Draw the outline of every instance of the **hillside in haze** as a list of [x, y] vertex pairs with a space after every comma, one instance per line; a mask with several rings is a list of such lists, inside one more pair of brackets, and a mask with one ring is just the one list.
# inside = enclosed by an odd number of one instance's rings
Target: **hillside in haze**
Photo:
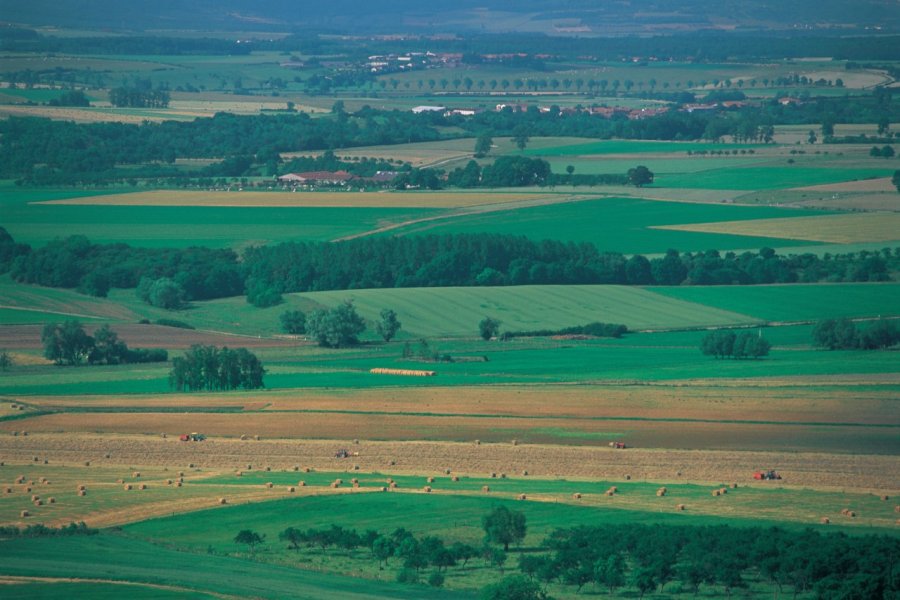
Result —
[[671, 33], [704, 30], [832, 31], [846, 33], [900, 30], [900, 4], [895, 0], [798, 0], [786, 3], [769, 0], [561, 0], [553, 3], [536, 0], [434, 0], [426, 3], [403, 0], [375, 3], [359, 0], [336, 0], [326, 3], [309, 0], [193, 0], [189, 2], [174, 0], [136, 0], [125, 2], [118, 0], [0, 0], [0, 14], [6, 23], [72, 28], [99, 27], [115, 30], [228, 30], [289, 31], [314, 30], [341, 33], [409, 33], [484, 32], [539, 32], [560, 35], [605, 35]]

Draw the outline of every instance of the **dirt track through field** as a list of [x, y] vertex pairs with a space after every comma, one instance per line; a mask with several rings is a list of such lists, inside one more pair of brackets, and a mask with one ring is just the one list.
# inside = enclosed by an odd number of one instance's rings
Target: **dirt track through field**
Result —
[[[0, 436], [0, 455], [10, 462], [29, 462], [35, 455], [45, 457], [53, 464], [79, 464], [88, 459], [96, 466], [133, 465], [184, 467], [191, 463], [206, 469], [238, 469], [249, 463], [287, 470], [293, 465], [328, 471], [352, 470], [355, 465], [362, 471], [388, 471], [396, 473], [435, 474], [449, 468], [460, 475], [485, 476], [492, 472], [519, 473], [526, 469], [531, 477], [624, 480], [626, 475], [637, 481], [717, 483], [727, 482], [752, 483], [752, 472], [761, 469], [777, 468], [784, 476], [784, 484], [824, 489], [872, 490], [895, 495], [900, 481], [900, 463], [895, 456], [858, 455], [792, 452], [747, 452], [692, 450], [613, 449], [606, 447], [590, 447], [503, 443], [487, 444], [440, 442], [377, 442], [361, 440], [358, 445], [344, 440], [264, 440], [210, 439], [200, 443], [181, 442], [172, 437], [126, 435], [48, 434], [12, 437], [8, 435]], [[343, 446], [360, 454], [347, 459], [334, 458], [334, 452]]]

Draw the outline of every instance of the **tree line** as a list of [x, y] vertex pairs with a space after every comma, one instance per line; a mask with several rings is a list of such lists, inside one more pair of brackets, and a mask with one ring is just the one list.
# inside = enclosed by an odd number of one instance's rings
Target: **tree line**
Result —
[[161, 308], [177, 308], [190, 301], [250, 294], [263, 305], [278, 304], [282, 293], [373, 288], [524, 285], [533, 284], [704, 285], [889, 281], [900, 268], [900, 248], [842, 254], [803, 254], [779, 255], [769, 247], [759, 251], [722, 254], [715, 250], [685, 254], [673, 249], [657, 258], [600, 251], [595, 244], [585, 242], [535, 241], [522, 236], [495, 234], [455, 234], [422, 236], [362, 238], [340, 242], [293, 242], [246, 248], [239, 257], [234, 251], [202, 248], [168, 249], [133, 248], [125, 244], [93, 244], [79, 235], [51, 242], [36, 250], [18, 243], [0, 227], [0, 273], [8, 271], [15, 281], [52, 287], [75, 288], [92, 295], [105, 296], [111, 288], [137, 288], [139, 297]]
[[860, 325], [845, 317], [844, 319], [828, 319], [820, 321], [815, 325], [812, 334], [813, 340], [816, 345], [830, 350], [852, 350], [856, 349], [869, 350], [889, 348], [900, 343], [900, 328], [895, 320], [888, 320], [881, 318], [867, 325]]
[[45, 358], [53, 361], [56, 365], [103, 364], [111, 365], [129, 363], [166, 362], [169, 354], [163, 349], [129, 349], [126, 343], [118, 338], [118, 334], [107, 325], [103, 325], [95, 331], [93, 336], [87, 334], [82, 324], [74, 319], [61, 323], [48, 323], [42, 328], [41, 340]]
[[703, 354], [714, 356], [719, 359], [729, 358], [738, 359], [752, 359], [761, 358], [769, 354], [772, 345], [762, 335], [761, 330], [756, 333], [749, 331], [736, 332], [729, 329], [718, 329], [707, 334], [701, 339], [700, 349]]

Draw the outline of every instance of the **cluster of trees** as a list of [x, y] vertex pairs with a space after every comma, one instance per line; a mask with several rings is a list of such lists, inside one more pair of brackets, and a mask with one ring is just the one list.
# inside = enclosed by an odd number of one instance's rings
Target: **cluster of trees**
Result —
[[768, 582], [778, 591], [790, 586], [796, 594], [811, 591], [821, 598], [874, 598], [889, 597], [900, 589], [900, 584], [893, 561], [900, 550], [900, 540], [886, 536], [848, 536], [841, 534], [821, 534], [812, 530], [788, 531], [778, 528], [711, 526], [682, 527], [678, 526], [628, 524], [555, 530], [542, 544], [547, 554], [523, 554], [518, 566], [530, 579], [576, 586], [578, 590], [590, 584], [605, 588], [610, 594], [625, 586], [636, 588], [641, 597], [672, 582], [678, 582], [696, 595], [701, 588], [718, 587], [727, 598], [736, 590], [749, 587], [751, 580], [758, 577]]
[[58, 365], [101, 364], [111, 365], [129, 363], [166, 362], [169, 354], [163, 349], [129, 349], [126, 343], [118, 338], [118, 334], [107, 325], [103, 325], [95, 331], [93, 337], [86, 333], [82, 324], [74, 319], [61, 323], [47, 323], [42, 330], [41, 340], [44, 350], [44, 357]]
[[631, 169], [625, 174], [574, 174], [574, 168], [570, 167], [566, 174], [555, 174], [551, 172], [549, 163], [543, 159], [520, 156], [503, 156], [483, 168], [475, 161], [469, 161], [465, 167], [459, 167], [448, 173], [446, 182], [449, 187], [470, 188], [484, 187], [488, 188], [538, 186], [575, 185], [625, 185], [630, 184], [640, 187], [653, 182], [653, 174], [645, 165]]
[[98, 529], [90, 528], [83, 522], [72, 522], [66, 526], [54, 527], [49, 527], [42, 524], [29, 525], [23, 528], [15, 526], [0, 526], [0, 539], [21, 538], [50, 537], [65, 537], [79, 535], [95, 535], [99, 533]]
[[240, 261], [232, 250], [199, 248], [173, 249], [133, 248], [125, 244], [93, 245], [83, 235], [52, 241], [37, 251], [18, 243], [0, 227], [0, 272], [9, 271], [14, 281], [74, 289], [104, 297], [110, 288], [139, 288], [139, 296], [158, 306], [174, 308], [186, 301], [235, 296], [253, 290], [253, 301], [280, 302], [280, 293], [367, 288], [524, 285], [531, 284], [708, 285], [736, 285], [803, 282], [886, 281], [900, 268], [900, 248], [818, 256], [813, 254], [778, 255], [769, 247], [753, 252], [719, 254], [716, 250], [683, 254], [674, 249], [652, 260], [638, 254], [628, 257], [618, 253], [599, 251], [595, 244], [531, 240], [526, 237], [496, 234], [468, 234], [429, 236], [364, 238], [337, 243], [293, 242], [245, 249]]
[[143, 108], [167, 108], [170, 101], [170, 95], [168, 91], [159, 89], [143, 89], [139, 87], [119, 87], [109, 90], [109, 100], [112, 105], [116, 107]]
[[518, 337], [541, 337], [575, 335], [582, 335], [598, 337], [606, 337], [619, 338], [623, 336], [628, 330], [627, 326], [620, 324], [614, 324], [599, 322], [594, 322], [583, 325], [568, 327], [556, 330], [504, 331], [501, 337], [503, 339], [512, 339]]
[[683, 254], [671, 249], [660, 259], [600, 251], [594, 244], [551, 241], [533, 241], [523, 236], [484, 234], [365, 238], [336, 243], [294, 242], [245, 249], [240, 261], [232, 250], [199, 248], [173, 249], [133, 248], [125, 244], [93, 245], [82, 235], [52, 241], [37, 251], [18, 243], [0, 227], [0, 272], [9, 271], [14, 281], [74, 289], [104, 297], [110, 288], [139, 288], [139, 296], [160, 307], [176, 307], [185, 301], [235, 296], [253, 290], [255, 296], [280, 302], [280, 293], [328, 290], [371, 288], [547, 284], [692, 285], [736, 285], [797, 282], [886, 281], [900, 268], [900, 248], [831, 255], [778, 255], [770, 247], [754, 252], [720, 254], [717, 250]]
[[708, 333], [701, 340], [700, 349], [703, 354], [714, 356], [718, 359], [728, 358], [739, 359], [754, 359], [768, 356], [772, 345], [762, 336], [762, 332], [742, 331], [737, 333], [733, 330], [725, 329], [720, 329]]
[[894, 320], [879, 319], [866, 326], [861, 327], [849, 319], [830, 319], [819, 321], [813, 329], [812, 335], [815, 345], [832, 350], [846, 350], [859, 349], [870, 350], [888, 348], [900, 344], [900, 328]]
[[70, 90], [63, 93], [59, 97], [48, 100], [48, 105], [52, 106], [69, 107], [86, 107], [90, 106], [90, 100], [82, 90]]
[[257, 357], [245, 348], [230, 349], [226, 347], [220, 349], [214, 346], [194, 345], [182, 356], [174, 358], [169, 376], [170, 386], [179, 391], [219, 391], [239, 389], [248, 390], [262, 388], [265, 369]]
[[890, 158], [895, 157], [895, 151], [893, 147], [889, 145], [885, 145], [881, 148], [876, 147], [878, 146], [873, 146], [870, 150], [869, 155], [873, 157]]
[[[321, 309], [311, 312], [308, 316], [300, 311], [288, 311], [281, 316], [282, 328], [290, 333], [305, 333], [322, 347], [339, 348], [354, 346], [359, 344], [359, 335], [366, 330], [366, 322], [358, 313], [352, 302], [348, 300], [331, 309]], [[385, 342], [392, 340], [402, 326], [395, 311], [386, 308], [380, 311], [380, 319], [376, 324], [376, 330]]]

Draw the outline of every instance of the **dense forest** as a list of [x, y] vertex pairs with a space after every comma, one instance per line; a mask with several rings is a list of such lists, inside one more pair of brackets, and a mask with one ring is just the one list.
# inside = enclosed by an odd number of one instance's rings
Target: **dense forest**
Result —
[[105, 296], [111, 288], [136, 288], [141, 299], [164, 308], [178, 308], [183, 302], [247, 294], [266, 299], [262, 305], [276, 304], [281, 293], [342, 289], [545, 284], [696, 285], [736, 285], [803, 282], [886, 281], [900, 269], [900, 248], [831, 255], [779, 255], [772, 249], [741, 253], [710, 251], [683, 254], [674, 249], [657, 258], [600, 251], [594, 244], [531, 240], [522, 236], [487, 234], [363, 238], [336, 243], [318, 242], [292, 242], [245, 249], [240, 258], [231, 249], [215, 250], [205, 248], [165, 249], [133, 248], [125, 244], [93, 244], [82, 235], [54, 241], [36, 250], [18, 243], [0, 227], [0, 272], [9, 272], [14, 280], [53, 287], [76, 288], [87, 294]]

